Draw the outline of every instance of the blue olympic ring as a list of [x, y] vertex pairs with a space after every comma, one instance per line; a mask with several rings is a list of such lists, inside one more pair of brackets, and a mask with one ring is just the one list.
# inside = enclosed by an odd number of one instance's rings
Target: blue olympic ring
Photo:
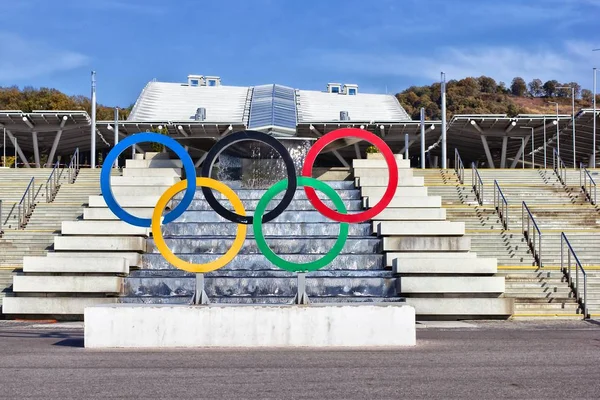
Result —
[[183, 214], [188, 207], [193, 201], [196, 189], [196, 180], [192, 178], [196, 176], [195, 167], [185, 148], [172, 138], [156, 133], [140, 133], [127, 137], [116, 145], [109, 153], [103, 163], [100, 178], [101, 191], [108, 207], [119, 219], [131, 225], [142, 227], [151, 227], [151, 218], [139, 218], [127, 212], [117, 203], [113, 194], [110, 182], [112, 165], [119, 155], [129, 147], [142, 142], [153, 142], [161, 144], [173, 150], [182, 162], [188, 182], [185, 194], [179, 204], [164, 217], [164, 224], [171, 222]]

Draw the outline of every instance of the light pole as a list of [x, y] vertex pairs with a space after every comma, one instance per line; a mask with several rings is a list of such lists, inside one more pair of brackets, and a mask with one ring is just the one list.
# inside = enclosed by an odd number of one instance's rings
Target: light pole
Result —
[[557, 89], [571, 89], [572, 105], [572, 130], [573, 152], [573, 168], [576, 168], [576, 140], [575, 119], [575, 96], [574, 89], [576, 89], [572, 86], [566, 86], [564, 87], [557, 87]]
[[91, 114], [91, 135], [90, 166], [91, 170], [96, 168], [95, 162], [96, 163], [96, 129], [96, 72], [92, 70], [91, 77]]
[[[591, 167], [596, 169], [596, 117], [597, 119], [596, 110], [596, 66], [593, 69], [593, 139], [592, 160]], [[600, 48], [596, 49], [591, 50], [593, 51], [600, 51]]]
[[597, 69], [595, 66], [593, 69], [593, 136], [593, 140], [592, 159], [591, 168], [596, 168], [596, 112], [596, 73]]
[[[114, 146], [117, 146], [119, 140], [118, 136], [119, 128], [119, 107], [115, 107], [114, 114], [114, 120], [115, 118], [114, 125]], [[118, 157], [115, 158], [114, 168], [118, 168]]]
[[557, 155], [560, 156], [560, 148], [559, 129], [559, 103], [557, 102], [548, 102], [551, 104], [555, 104], [556, 106], [556, 124], [557, 130], [556, 128], [557, 144]]
[[441, 131], [442, 139], [442, 169], [446, 170], [447, 166], [446, 159], [447, 155], [447, 151], [446, 128], [446, 77], [444, 72], [441, 72], [441, 99], [442, 111], [441, 109], [442, 115], [442, 133]]

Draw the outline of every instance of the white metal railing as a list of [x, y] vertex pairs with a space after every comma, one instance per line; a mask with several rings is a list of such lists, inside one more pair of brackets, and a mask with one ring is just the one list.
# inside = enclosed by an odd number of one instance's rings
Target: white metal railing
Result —
[[67, 167], [68, 171], [68, 181], [70, 184], [74, 183], [80, 169], [79, 156], [79, 150], [77, 147]]
[[455, 148], [455, 157], [454, 168], [460, 183], [464, 185], [464, 165], [457, 148]]
[[[567, 276], [568, 282], [576, 297], [576, 299], [581, 308], [584, 318], [589, 318], [587, 307], [587, 275], [574, 250], [573, 249], [564, 232], [561, 232], [561, 269]], [[579, 276], [581, 272], [583, 282], [581, 286]], [[573, 279], [573, 268], [575, 271]], [[565, 246], [566, 245], [567, 250], [565, 253]], [[566, 257], [566, 264], [565, 261], [565, 255]]]
[[597, 204], [596, 191], [596, 184], [589, 171], [580, 163], [580, 185], [585, 195], [587, 200], [589, 200], [591, 204], [595, 205]]
[[564, 185], [566, 185], [567, 179], [567, 174], [566, 176], [567, 171], [565, 163], [563, 161], [560, 156], [556, 151], [556, 149], [553, 149], [553, 169], [557, 176], [560, 182]]
[[53, 201], [60, 186], [59, 180], [61, 173], [59, 171], [59, 161], [57, 161], [54, 166], [46, 182], [45, 188], [46, 192], [46, 202], [51, 202]]
[[[532, 252], [536, 263], [540, 267], [542, 267], [542, 234], [531, 212], [525, 202], [524, 200], [522, 203], [522, 232], [526, 240], [528, 245]], [[534, 228], [534, 232], [530, 232], [532, 227]]]
[[35, 200], [36, 196], [35, 191], [35, 179], [36, 178], [32, 177], [17, 207], [17, 217], [18, 221], [17, 226], [18, 228], [22, 228], [26, 225], [27, 219], [32, 212], [35, 205]]
[[472, 163], [472, 186], [477, 200], [480, 205], [483, 205], [483, 182], [475, 165], [475, 163]]
[[494, 206], [497, 212], [501, 222], [505, 230], [508, 230], [508, 204], [506, 199], [497, 181], [498, 180], [494, 180]]

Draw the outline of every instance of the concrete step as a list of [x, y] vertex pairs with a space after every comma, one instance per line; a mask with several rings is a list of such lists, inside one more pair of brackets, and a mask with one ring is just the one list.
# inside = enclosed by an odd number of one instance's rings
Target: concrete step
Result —
[[421, 221], [417, 222], [407, 221], [382, 221], [373, 223], [373, 232], [381, 236], [459, 236], [464, 234], [464, 223], [459, 222], [439, 221]]
[[476, 277], [448, 277], [438, 276], [434, 277], [414, 276], [400, 276], [397, 281], [397, 290], [400, 295], [418, 294], [428, 293], [426, 294], [449, 293], [493, 293], [500, 294], [504, 292], [504, 279], [501, 277], [484, 277], [480, 276]]
[[502, 298], [470, 298], [466, 297], [456, 298], [415, 298], [411, 297], [406, 299], [406, 303], [415, 307], [417, 316], [460, 316], [464, 317], [471, 316], [509, 316], [513, 314], [513, 303], [512, 299]]
[[86, 307], [103, 304], [112, 304], [117, 303], [118, 298], [101, 296], [93, 297], [48, 297], [43, 296], [39, 297], [5, 297], [3, 300], [3, 313], [7, 314], [24, 315], [28, 314], [41, 315], [83, 315], [83, 312]]
[[119, 258], [116, 256], [108, 258], [101, 258], [89, 256], [85, 257], [70, 257], [66, 254], [62, 257], [37, 257], [25, 256], [23, 260], [23, 272], [28, 273], [102, 273], [125, 274], [129, 273], [129, 261], [125, 258]]
[[396, 236], [392, 237], [383, 237], [383, 251], [419, 252], [430, 251], [435, 252], [439, 251], [446, 252], [468, 252], [471, 248], [471, 238], [462, 236], [449, 237], [423, 236]]
[[42, 275], [38, 276], [34, 275], [17, 275], [13, 277], [13, 292], [18, 293], [20, 292], [29, 293], [121, 293], [123, 288], [123, 278], [114, 276], [71, 276], [67, 275], [55, 276]]

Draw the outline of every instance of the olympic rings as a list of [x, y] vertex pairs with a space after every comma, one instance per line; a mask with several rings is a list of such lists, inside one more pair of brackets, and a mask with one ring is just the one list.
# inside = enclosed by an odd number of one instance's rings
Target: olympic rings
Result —
[[[297, 186], [296, 173], [294, 163], [289, 153], [282, 143], [273, 137], [261, 132], [255, 131], [247, 130], [231, 134], [220, 140], [210, 149], [204, 161], [201, 172], [201, 176], [209, 178], [214, 163], [219, 155], [223, 151], [229, 146], [238, 142], [251, 140], [262, 142], [270, 146], [280, 154], [286, 166], [287, 174], [287, 179], [290, 184], [286, 188], [284, 196], [278, 205], [264, 216], [262, 222], [266, 223], [274, 219], [282, 213], [289, 205], [293, 199]], [[210, 189], [206, 187], [201, 187], [206, 200], [216, 213], [227, 220], [241, 224], [253, 224], [253, 216], [243, 216], [232, 212], [223, 207], [215, 197]]]
[[[297, 176], [292, 158], [281, 142], [265, 133], [254, 131], [236, 132], [220, 140], [208, 153], [201, 171], [201, 177], [192, 178], [196, 173], [194, 164], [184, 148], [173, 139], [163, 135], [152, 133], [141, 133], [127, 137], [113, 148], [104, 161], [100, 178], [101, 190], [108, 207], [118, 218], [132, 225], [151, 228], [157, 250], [175, 267], [189, 272], [204, 273], [221, 268], [230, 262], [242, 249], [247, 233], [247, 225], [252, 224], [257, 247], [271, 263], [283, 269], [294, 272], [318, 270], [333, 261], [342, 250], [348, 237], [349, 223], [361, 222], [371, 219], [387, 207], [395, 194], [398, 182], [398, 170], [394, 154], [384, 141], [368, 131], [354, 128], [342, 128], [323, 135], [309, 150], [302, 171], [302, 176]], [[341, 198], [332, 187], [311, 177], [312, 167], [319, 152], [331, 142], [343, 137], [356, 137], [367, 141], [379, 148], [390, 170], [388, 185], [381, 201], [369, 210], [355, 214], [349, 214]], [[161, 195], [150, 219], [139, 218], [128, 213], [116, 202], [111, 187], [111, 168], [116, 158], [127, 148], [141, 142], [156, 142], [171, 148], [182, 161], [187, 179], [174, 184]], [[333, 247], [322, 258], [306, 263], [295, 263], [287, 261], [275, 254], [267, 244], [262, 229], [262, 224], [273, 220], [283, 212], [292, 201], [298, 185], [303, 186], [309, 201], [322, 215], [340, 223], [340, 233]], [[210, 178], [211, 169], [218, 156], [230, 145], [246, 140], [254, 140], [267, 144], [280, 154], [286, 166], [288, 178], [278, 182], [266, 191], [258, 203], [253, 217], [247, 215], [241, 200], [232, 189], [223, 183]], [[178, 258], [168, 247], [162, 234], [161, 225], [174, 221], [186, 210], [193, 200], [197, 186], [201, 187], [208, 204], [222, 217], [238, 224], [236, 236], [230, 249], [216, 260], [202, 264], [194, 264]], [[185, 194], [179, 204], [163, 218], [162, 213], [171, 199], [183, 189]], [[218, 191], [228, 199], [233, 207], [234, 212], [228, 210], [219, 203], [210, 189]], [[331, 199], [337, 211], [328, 208], [317, 196], [315, 188]], [[284, 190], [284, 197], [273, 210], [264, 214], [270, 201]]]
[[[208, 263], [198, 264], [187, 262], [177, 257], [170, 249], [167, 245], [163, 237], [161, 229], [161, 222], [162, 214], [168, 202], [179, 192], [189, 187], [188, 180], [184, 180], [175, 184], [165, 191], [158, 201], [152, 216], [152, 232], [155, 244], [158, 250], [168, 262], [177, 268], [190, 272], [199, 273], [204, 273], [216, 270], [228, 264], [238, 253], [241, 249], [245, 240], [247, 231], [247, 226], [242, 224], [238, 224], [237, 233], [231, 248], [221, 257]], [[202, 187], [206, 187], [217, 190], [225, 196], [233, 206], [235, 211], [241, 215], [245, 214], [244, 206], [239, 198], [232, 189], [223, 183], [210, 178], [197, 177], [195, 181], [196, 185]]]
[[[151, 219], [137, 217], [124, 210], [116, 201], [113, 194], [110, 181], [112, 165], [119, 155], [129, 147], [142, 142], [154, 142], [162, 144], [174, 151], [181, 160], [187, 177], [193, 177], [196, 173], [194, 163], [183, 146], [173, 139], [166, 136], [154, 133], [142, 133], [129, 136], [117, 144], [109, 153], [104, 161], [101, 171], [100, 182], [101, 191], [108, 207], [118, 218], [131, 225], [142, 227], [151, 227]], [[184, 196], [180, 203], [164, 217], [164, 223], [171, 222], [180, 216], [188, 207], [191, 203], [194, 197], [196, 188], [196, 181], [192, 179], [191, 184], [188, 185]]]
[[383, 211], [389, 205], [395, 194], [398, 183], [398, 173], [397, 164], [393, 152], [381, 138], [367, 131], [356, 128], [341, 128], [324, 135], [310, 148], [306, 157], [301, 176], [312, 177], [312, 168], [316, 158], [319, 153], [325, 146], [338, 139], [348, 137], [357, 137], [367, 141], [376, 146], [384, 156], [389, 170], [389, 174], [388, 185], [381, 200], [374, 206], [366, 211], [354, 214], [343, 214], [330, 209], [319, 199], [314, 189], [308, 186], [304, 187], [308, 199], [317, 211], [328, 218], [340, 222], [357, 223], [369, 220]]
[[[333, 247], [322, 258], [306, 263], [296, 263], [288, 261], [275, 254], [267, 244], [262, 230], [261, 217], [271, 199], [284, 190], [288, 183], [286, 179], [278, 182], [266, 191], [256, 207], [254, 215], [253, 229], [256, 242], [258, 248], [269, 261], [280, 268], [293, 272], [300, 272], [313, 271], [321, 268], [332, 262], [342, 250], [348, 237], [349, 225], [345, 223], [340, 224], [340, 233]], [[297, 177], [297, 184], [305, 187], [309, 186], [322, 192], [330, 198], [338, 210], [343, 213], [347, 212], [346, 208], [341, 198], [333, 188], [325, 183], [310, 177]]]

